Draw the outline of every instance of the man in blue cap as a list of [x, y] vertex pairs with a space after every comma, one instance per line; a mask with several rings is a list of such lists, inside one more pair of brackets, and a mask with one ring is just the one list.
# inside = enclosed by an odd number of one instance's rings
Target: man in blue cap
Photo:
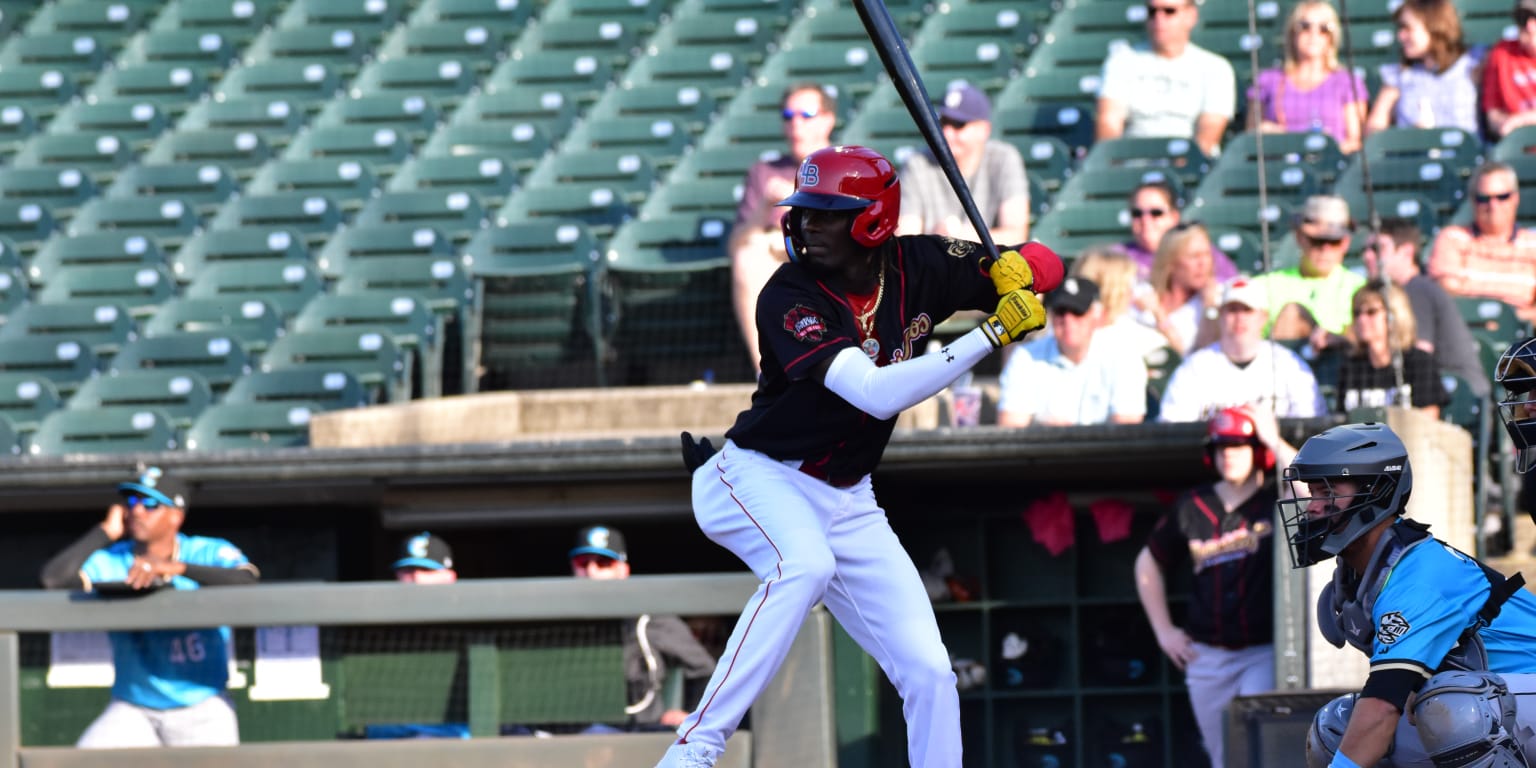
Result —
[[[225, 694], [229, 664], [230, 628], [217, 628], [109, 632], [115, 675], [109, 704], [78, 740], [77, 746], [88, 748], [238, 745], [236, 714]], [[197, 589], [203, 586], [250, 584], [259, 580], [259, 572], [236, 546], [223, 539], [182, 535], [190, 488], [154, 466], [117, 485], [120, 502], [110, 505], [105, 520], [47, 562], [40, 573], [44, 588], [75, 589], [105, 593], [163, 588]]]
[[457, 582], [457, 574], [453, 567], [452, 551], [446, 540], [424, 531], [408, 538], [403, 542], [398, 558], [392, 565], [397, 581], [405, 583], [434, 584], [446, 584]]

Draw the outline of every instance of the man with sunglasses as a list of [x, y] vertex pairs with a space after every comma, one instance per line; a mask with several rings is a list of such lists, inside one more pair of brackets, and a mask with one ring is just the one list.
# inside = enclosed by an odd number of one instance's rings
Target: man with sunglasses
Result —
[[757, 161], [749, 169], [743, 186], [735, 223], [727, 243], [732, 265], [732, 297], [739, 328], [755, 371], [760, 366], [760, 352], [754, 314], [758, 294], [773, 272], [788, 259], [781, 230], [785, 209], [776, 206], [794, 191], [796, 172], [806, 156], [829, 145], [831, 136], [836, 126], [837, 102], [832, 92], [819, 84], [809, 81], [792, 83], [784, 91], [781, 114], [787, 151], [774, 157]]
[[[239, 741], [235, 712], [225, 694], [229, 664], [229, 627], [109, 632], [115, 675], [109, 704], [78, 740], [77, 746], [85, 748], [236, 745]], [[110, 505], [105, 520], [47, 562], [40, 573], [45, 588], [106, 592], [108, 588], [136, 591], [166, 587], [181, 589], [256, 583], [260, 574], [239, 549], [226, 540], [180, 534], [187, 507], [188, 486], [152, 466], [116, 487], [122, 503]]]
[[1501, 41], [1490, 50], [1482, 75], [1481, 105], [1489, 131], [1497, 138], [1507, 135], [1517, 128], [1536, 124], [1536, 0], [1516, 0], [1513, 13], [1518, 38]]
[[1435, 240], [1428, 267], [1429, 275], [1454, 296], [1498, 299], [1514, 307], [1521, 318], [1528, 322], [1536, 320], [1536, 232], [1517, 227], [1517, 218], [1520, 202], [1519, 181], [1513, 168], [1504, 162], [1488, 162], [1476, 169], [1469, 180], [1468, 196], [1473, 206], [1473, 220], [1470, 226], [1449, 225], [1441, 229]]
[[1230, 63], [1224, 58], [1191, 42], [1191, 34], [1198, 21], [1198, 9], [1194, 0], [1147, 0], [1145, 7], [1148, 41], [1137, 45], [1114, 47], [1105, 62], [1097, 107], [1096, 139], [1103, 140], [1125, 136], [1193, 139], [1203, 152], [1212, 156], [1218, 154], [1223, 133], [1235, 113], [1236, 99], [1235, 73]]
[[[631, 730], [670, 730], [681, 724], [691, 708], [697, 705], [704, 685], [715, 670], [715, 658], [701, 644], [681, 617], [669, 615], [642, 615], [623, 626], [624, 662], [629, 704], [625, 709]], [[604, 525], [594, 525], [581, 530], [569, 555], [573, 577], [580, 579], [607, 580], [627, 579], [630, 573], [626, 542], [620, 531]], [[684, 681], [684, 708], [667, 707], [662, 690], [672, 664], [680, 667]]]
[[1318, 195], [1307, 198], [1293, 229], [1302, 256], [1297, 266], [1271, 271], [1253, 280], [1267, 293], [1271, 313], [1270, 338], [1278, 340], [1309, 340], [1312, 352], [1343, 342], [1344, 333], [1352, 322], [1352, 297], [1366, 278], [1342, 266], [1355, 226], [1347, 202], [1342, 198], [1330, 195]]

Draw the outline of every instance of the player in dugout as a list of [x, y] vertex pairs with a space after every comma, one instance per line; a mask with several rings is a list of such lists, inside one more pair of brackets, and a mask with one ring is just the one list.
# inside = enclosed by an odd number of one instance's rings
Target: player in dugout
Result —
[[1370, 658], [1370, 672], [1361, 691], [1334, 699], [1317, 711], [1306, 742], [1306, 762], [1313, 768], [1465, 766], [1471, 768], [1527, 768], [1536, 742], [1536, 595], [1524, 590], [1521, 576], [1507, 577], [1428, 534], [1428, 525], [1403, 517], [1413, 485], [1413, 471], [1403, 441], [1385, 424], [1362, 423], [1336, 426], [1307, 440], [1283, 475], [1290, 483], [1279, 504], [1294, 568], [1335, 559], [1334, 577], [1319, 595], [1314, 617], [1325, 640], [1339, 648], [1349, 643]]
[[[678, 728], [678, 739], [658, 764], [665, 768], [709, 768], [719, 759], [730, 736], [783, 661], [808, 611], [819, 600], [877, 662], [903, 698], [909, 763], [916, 768], [958, 768], [963, 764], [957, 683], [921, 578], [875, 498], [870, 478], [889, 440], [899, 412], [936, 394], [994, 351], [1045, 325], [1045, 314], [1037, 294], [1060, 284], [1064, 266], [1052, 250], [1035, 242], [1013, 247], [990, 263], [978, 243], [930, 235], [893, 237], [900, 212], [900, 186], [893, 164], [873, 149], [838, 145], [813, 152], [801, 163], [782, 226], [790, 261], [774, 273], [759, 296], [755, 312], [762, 363], [758, 388], [717, 452], [684, 433], [684, 459], [692, 473], [694, 512], [704, 534], [739, 557], [762, 580], [739, 619], [699, 705]], [[917, 354], [936, 326], [958, 310], [994, 311], [980, 326], [932, 353]]]
[[[115, 631], [109, 633], [115, 675], [109, 704], [76, 742], [80, 748], [104, 748], [167, 746], [223, 746], [239, 744], [237, 716], [226, 694], [230, 638], [229, 627], [191, 629]], [[236, 546], [222, 539], [181, 534], [190, 490], [187, 485], [154, 466], [117, 485], [120, 503], [110, 505], [105, 519], [44, 564], [39, 578], [46, 589], [78, 589], [102, 593], [137, 592], [164, 587], [192, 590], [205, 586], [253, 584], [259, 580], [259, 571]]]

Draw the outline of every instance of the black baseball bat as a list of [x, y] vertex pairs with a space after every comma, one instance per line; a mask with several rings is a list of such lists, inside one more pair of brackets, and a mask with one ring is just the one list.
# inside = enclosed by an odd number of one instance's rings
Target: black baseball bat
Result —
[[971, 224], [991, 259], [995, 259], [999, 252], [991, 237], [986, 220], [982, 217], [944, 136], [928, 95], [903, 39], [883, 0], [852, 0], [862, 22], [888, 74], [929, 148], [956, 194]]

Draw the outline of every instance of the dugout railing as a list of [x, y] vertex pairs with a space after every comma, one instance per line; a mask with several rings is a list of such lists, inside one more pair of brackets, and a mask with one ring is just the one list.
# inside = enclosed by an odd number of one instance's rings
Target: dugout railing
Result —
[[[120, 768], [283, 765], [287, 768], [448, 765], [479, 766], [650, 766], [673, 737], [666, 733], [624, 733], [615, 735], [497, 736], [509, 697], [495, 689], [507, 679], [491, 670], [504, 667], [507, 650], [473, 644], [465, 655], [469, 725], [475, 739], [247, 741], [239, 747], [132, 750], [92, 750], [23, 744], [24, 721], [50, 714], [28, 710], [27, 702], [37, 702], [38, 679], [23, 675], [22, 640], [37, 633], [186, 628], [211, 626], [252, 627], [315, 626], [334, 629], [391, 628], [403, 634], [416, 627], [532, 626], [618, 620], [643, 613], [734, 617], [755, 587], [756, 580], [746, 573], [640, 576], [616, 583], [554, 578], [464, 580], [455, 584], [424, 586], [383, 582], [270, 584], [185, 591], [166, 590], [138, 597], [100, 598], [79, 593], [0, 590], [0, 768]], [[830, 622], [824, 610], [812, 612], [778, 677], [751, 710], [750, 726], [733, 737], [721, 766], [819, 768], [836, 765]], [[525, 655], [524, 663], [557, 664], [548, 653]], [[538, 702], [524, 702], [519, 715], [537, 720]], [[622, 676], [622, 665], [615, 662], [601, 672]], [[241, 708], [243, 731], [253, 710]], [[259, 665], [249, 683], [262, 685]]]

